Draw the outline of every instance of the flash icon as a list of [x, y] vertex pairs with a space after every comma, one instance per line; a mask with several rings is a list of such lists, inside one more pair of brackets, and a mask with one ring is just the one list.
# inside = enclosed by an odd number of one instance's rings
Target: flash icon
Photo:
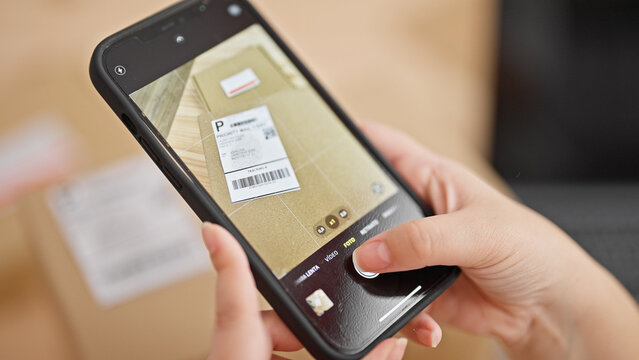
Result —
[[114, 70], [115, 74], [122, 76], [126, 74], [126, 69], [125, 67], [121, 65], [117, 65]]

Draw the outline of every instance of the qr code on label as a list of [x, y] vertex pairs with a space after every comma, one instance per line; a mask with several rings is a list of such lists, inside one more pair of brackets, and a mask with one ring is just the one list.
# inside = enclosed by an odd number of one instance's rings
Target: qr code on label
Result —
[[264, 127], [263, 132], [265, 139], [266, 140], [277, 137], [277, 134], [274, 127], [268, 127], [270, 128], [265, 128]]

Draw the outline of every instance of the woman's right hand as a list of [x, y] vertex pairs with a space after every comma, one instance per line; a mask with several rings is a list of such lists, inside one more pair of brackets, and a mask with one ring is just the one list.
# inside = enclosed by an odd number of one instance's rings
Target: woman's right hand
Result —
[[433, 340], [433, 319], [473, 333], [499, 337], [514, 358], [639, 358], [639, 312], [635, 302], [618, 282], [588, 255], [566, 234], [545, 218], [496, 191], [460, 165], [431, 153], [406, 135], [378, 124], [360, 123], [361, 128], [421, 198], [435, 211], [436, 215], [406, 223], [391, 229], [369, 240], [356, 250], [354, 259], [364, 271], [381, 272], [402, 271], [437, 265], [458, 265], [463, 270], [460, 278], [440, 297], [408, 325], [406, 335], [431, 347], [438, 339]]

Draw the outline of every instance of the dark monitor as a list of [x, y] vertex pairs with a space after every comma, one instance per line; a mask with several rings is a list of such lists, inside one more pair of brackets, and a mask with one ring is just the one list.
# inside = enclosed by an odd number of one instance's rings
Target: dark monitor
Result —
[[498, 73], [496, 131], [493, 161], [498, 171], [509, 181], [550, 182], [573, 181], [639, 181], [639, 0], [608, 0], [590, 1], [580, 0], [502, 0]]

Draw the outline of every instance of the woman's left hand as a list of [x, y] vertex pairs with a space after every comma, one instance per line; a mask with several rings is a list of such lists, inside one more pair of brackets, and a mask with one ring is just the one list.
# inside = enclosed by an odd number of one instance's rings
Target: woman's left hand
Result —
[[[279, 358], [271, 353], [274, 351], [295, 351], [302, 348], [301, 344], [273, 311], [260, 311], [254, 282], [247, 258], [239, 244], [228, 231], [218, 225], [207, 223], [203, 224], [203, 237], [217, 274], [216, 303], [216, 319], [209, 360], [226, 359], [260, 359]], [[383, 341], [370, 352], [364, 359], [371, 360], [393, 360], [402, 358], [407, 344], [407, 339], [390, 338]]]

